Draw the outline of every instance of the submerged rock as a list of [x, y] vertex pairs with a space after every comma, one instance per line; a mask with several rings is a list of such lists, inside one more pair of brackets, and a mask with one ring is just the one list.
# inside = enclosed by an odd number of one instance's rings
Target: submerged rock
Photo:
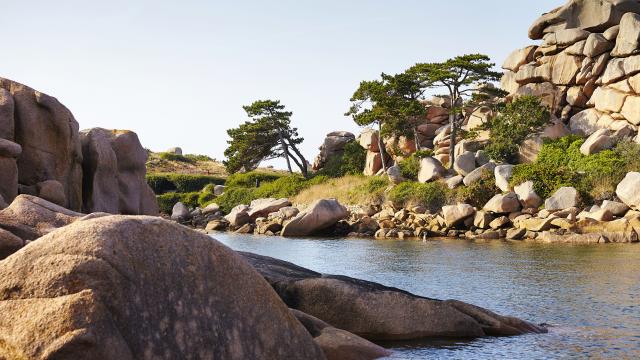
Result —
[[318, 318], [336, 327], [371, 340], [407, 340], [438, 337], [470, 337], [518, 335], [528, 333], [544, 333], [546, 329], [516, 318], [502, 316], [476, 306], [453, 300], [442, 301], [414, 295], [408, 292], [374, 283], [344, 276], [321, 274], [287, 262], [264, 256], [248, 253], [241, 253], [272, 286], [284, 301], [291, 307]]

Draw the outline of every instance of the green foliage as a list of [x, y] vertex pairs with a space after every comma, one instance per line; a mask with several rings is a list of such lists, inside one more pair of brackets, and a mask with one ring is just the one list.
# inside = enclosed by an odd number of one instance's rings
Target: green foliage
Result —
[[507, 106], [499, 115], [494, 118], [489, 120], [485, 127], [489, 129], [490, 133], [490, 142], [485, 150], [493, 160], [516, 163], [519, 146], [525, 139], [527, 135], [539, 131], [541, 127], [548, 123], [550, 118], [550, 113], [548, 109], [542, 105], [540, 99], [534, 96], [524, 96], [515, 100]]
[[195, 161], [189, 157], [177, 154], [165, 152], [161, 152], [163, 153], [159, 153], [159, 157], [164, 160], [188, 163], [195, 163]]
[[496, 187], [494, 174], [490, 171], [484, 170], [479, 180], [469, 186], [462, 186], [456, 189], [455, 194], [455, 201], [469, 204], [478, 208], [482, 208], [495, 194], [500, 193], [500, 190]]
[[423, 206], [433, 212], [436, 211], [446, 204], [449, 194], [449, 189], [441, 182], [433, 182], [424, 184], [415, 182], [404, 182], [397, 185], [390, 190], [387, 195], [388, 199], [393, 202], [393, 203], [403, 207], [418, 206]]
[[239, 187], [255, 187], [257, 179], [261, 183], [274, 181], [286, 175], [279, 173], [257, 171], [250, 171], [252, 172], [240, 173], [236, 173], [228, 177], [225, 184], [228, 188]]
[[242, 170], [249, 171], [254, 170], [263, 161], [282, 157], [295, 163], [300, 169], [301, 173], [306, 176], [307, 170], [307, 162], [297, 148], [304, 140], [298, 133], [297, 129], [291, 127], [291, 120], [292, 112], [285, 111], [285, 106], [280, 104], [280, 101], [266, 100], [260, 100], [243, 107], [250, 119], [238, 127], [226, 130], [230, 138], [228, 142], [229, 146], [224, 153], [227, 158], [223, 163], [229, 173], [233, 174]]
[[409, 157], [403, 160], [398, 163], [402, 177], [408, 180], [417, 181], [420, 168], [420, 158], [414, 154]]
[[589, 156], [582, 155], [579, 150], [584, 140], [576, 136], [569, 136], [553, 141], [547, 141], [543, 146], [535, 163], [517, 165], [514, 169], [514, 175], [510, 181], [512, 185], [517, 185], [525, 181], [530, 180], [534, 182], [534, 188], [539, 195], [544, 198], [548, 197], [559, 188], [563, 186], [573, 186], [580, 192], [585, 201], [611, 199], [615, 192], [615, 188], [628, 171], [637, 170], [640, 163], [640, 146], [627, 141], [619, 143], [616, 148], [611, 150], [605, 150]]
[[390, 183], [387, 177], [379, 177], [376, 176], [372, 177], [368, 177], [366, 184], [364, 185], [364, 189], [367, 193], [372, 194], [378, 193], [383, 190], [384, 190], [388, 187]]
[[192, 154], [188, 154], [184, 155], [185, 158], [194, 162], [199, 162], [212, 161], [214, 160], [210, 157], [206, 155]]
[[360, 146], [358, 142], [352, 141], [347, 143], [341, 156], [334, 156], [328, 159], [328, 160], [320, 171], [318, 171], [318, 175], [326, 176], [335, 178], [347, 175], [356, 175], [362, 173], [366, 162], [366, 150]]
[[157, 196], [158, 204], [161, 212], [167, 214], [171, 214], [173, 207], [177, 202], [181, 202], [190, 208], [198, 206], [198, 200], [199, 194], [198, 192], [182, 193], [171, 192]]
[[423, 150], [419, 150], [414, 153], [413, 156], [420, 159], [433, 156], [433, 150], [429, 149], [425, 149]]
[[[269, 181], [265, 176], [259, 187], [255, 188], [255, 179], [268, 174], [256, 172], [244, 174], [235, 174], [235, 179], [231, 182], [228, 181], [223, 195], [215, 198], [215, 202], [221, 207], [222, 211], [227, 213], [234, 207], [241, 204], [248, 204], [253, 200], [263, 198], [277, 198], [292, 197], [296, 195], [305, 188], [326, 181], [328, 177], [318, 176], [308, 179], [295, 174], [285, 176], [271, 177]], [[202, 194], [201, 201], [211, 201], [209, 198]], [[249, 176], [242, 176], [240, 175], [251, 175]]]
[[194, 192], [202, 190], [207, 184], [216, 184], [221, 185], [225, 183], [224, 179], [219, 177], [206, 175], [176, 174], [149, 174], [146, 176], [147, 182], [154, 192], [156, 194], [162, 194], [173, 191], [183, 193]]

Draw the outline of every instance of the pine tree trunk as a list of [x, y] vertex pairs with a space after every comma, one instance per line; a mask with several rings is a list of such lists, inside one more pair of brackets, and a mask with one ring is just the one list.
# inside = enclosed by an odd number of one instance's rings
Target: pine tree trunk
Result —
[[378, 122], [378, 131], [379, 129], [378, 138], [378, 142], [379, 150], [381, 158], [382, 166], [386, 174], [387, 168], [385, 156], [384, 141], [383, 143], [381, 132], [381, 124], [382, 123]]
[[284, 140], [284, 138], [281, 132], [279, 134], [282, 150], [284, 154], [286, 160], [289, 173], [292, 173], [292, 169], [289, 157], [290, 156], [289, 153], [287, 145]]
[[414, 133], [414, 139], [415, 143], [416, 151], [420, 151], [421, 149], [421, 145], [419, 139], [419, 135], [417, 127], [414, 127], [413, 131]]

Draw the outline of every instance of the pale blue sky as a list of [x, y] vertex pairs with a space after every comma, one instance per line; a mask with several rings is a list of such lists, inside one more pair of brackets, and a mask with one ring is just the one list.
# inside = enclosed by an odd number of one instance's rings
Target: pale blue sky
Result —
[[512, 50], [529, 44], [527, 28], [539, 15], [563, 4], [563, 0], [486, 0], [482, 1], [402, 0], [343, 0], [203, 1], [121, 0], [99, 1], [73, 0], [4, 1], [0, 14], [2, 49], [0, 75], [25, 84], [56, 97], [73, 112], [82, 129], [99, 126], [107, 128], [130, 129], [138, 133], [144, 146], [156, 151], [179, 145], [188, 153], [203, 153], [221, 159], [226, 145], [226, 129], [247, 120], [241, 106], [258, 99], [279, 99], [294, 113], [293, 122], [305, 138], [303, 153], [311, 161], [326, 133], [335, 130], [357, 131], [358, 127], [343, 115], [349, 105], [349, 98], [361, 80], [376, 78], [381, 72], [396, 73], [417, 62], [438, 61], [460, 54], [478, 52], [487, 54], [499, 65]]

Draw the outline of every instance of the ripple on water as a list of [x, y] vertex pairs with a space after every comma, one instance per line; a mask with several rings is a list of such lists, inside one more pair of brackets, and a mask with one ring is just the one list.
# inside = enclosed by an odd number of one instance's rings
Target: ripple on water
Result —
[[520, 242], [479, 242], [446, 239], [426, 242], [408, 241], [380, 241], [365, 239], [291, 239], [220, 233], [214, 237], [234, 249], [253, 252], [286, 260], [319, 272], [352, 276], [404, 289], [423, 296], [445, 299], [454, 298], [488, 308], [505, 315], [513, 315], [535, 322], [552, 324], [549, 334], [501, 338], [484, 338], [471, 341], [453, 340], [434, 340], [409, 343], [383, 343], [394, 351], [393, 359], [453, 358], [460, 359], [579, 358], [640, 359], [640, 245], [603, 245], [581, 246], [535, 244]]

